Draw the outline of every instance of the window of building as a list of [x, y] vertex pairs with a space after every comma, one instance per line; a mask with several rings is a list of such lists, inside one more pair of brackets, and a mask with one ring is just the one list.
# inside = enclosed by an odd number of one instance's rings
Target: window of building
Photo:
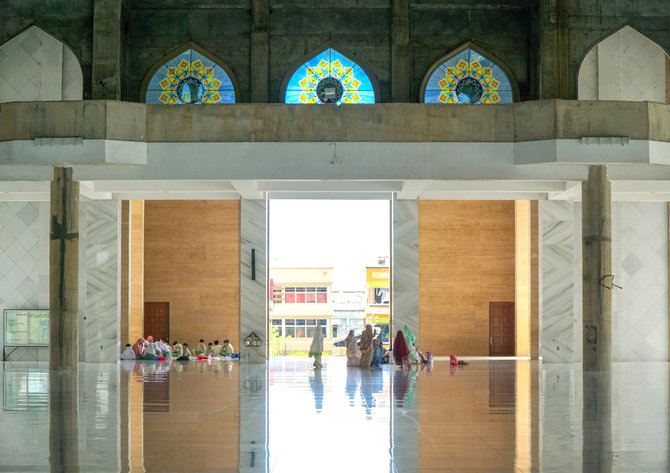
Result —
[[284, 288], [274, 289], [273, 295], [275, 301], [283, 299], [286, 303], [328, 303], [328, 287], [286, 287]]
[[285, 94], [285, 103], [293, 104], [330, 103], [375, 103], [375, 95], [372, 83], [363, 69], [357, 64], [332, 48], [328, 48], [303, 64], [297, 69], [288, 82]]
[[324, 337], [328, 337], [328, 319], [272, 319], [271, 322], [272, 326], [278, 328], [282, 336], [290, 336], [293, 338], [312, 338], [317, 330], [321, 328]]
[[435, 68], [427, 81], [424, 96], [424, 103], [484, 104], [513, 103], [513, 93], [511, 84], [509, 79], [502, 69], [492, 61], [471, 49], [467, 48], [448, 59]]
[[370, 295], [370, 305], [390, 305], [390, 289], [385, 287], [381, 288], [371, 288]]
[[231, 79], [224, 68], [197, 51], [193, 49], [189, 49], [160, 66], [150, 80], [146, 92], [146, 103], [155, 104], [202, 104], [235, 103], [235, 94], [234, 87]]

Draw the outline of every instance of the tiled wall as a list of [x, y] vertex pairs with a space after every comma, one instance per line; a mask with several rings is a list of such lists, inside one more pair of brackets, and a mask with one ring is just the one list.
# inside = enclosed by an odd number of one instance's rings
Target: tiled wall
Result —
[[[81, 201], [80, 206], [80, 241], [79, 270], [80, 361], [103, 362], [115, 361], [118, 357], [119, 329], [118, 253], [119, 237], [119, 203], [114, 201]], [[48, 309], [49, 303], [49, 202], [0, 202], [0, 295], [0, 309]]]
[[660, 47], [632, 28], [626, 26], [597, 45], [587, 54], [580, 68], [578, 80], [578, 96], [580, 100], [618, 100], [666, 102], [666, 83], [666, 55]]
[[83, 81], [81, 68], [73, 52], [65, 45], [36, 26], [32, 26], [0, 47], [0, 102], [26, 101], [67, 100], [81, 100], [83, 92]]
[[612, 204], [613, 237], [613, 272], [615, 276], [615, 283], [623, 287], [623, 290], [615, 288], [613, 294], [613, 312], [612, 316], [613, 334], [613, 361], [667, 361], [668, 357], [668, 205], [664, 202], [616, 202]]

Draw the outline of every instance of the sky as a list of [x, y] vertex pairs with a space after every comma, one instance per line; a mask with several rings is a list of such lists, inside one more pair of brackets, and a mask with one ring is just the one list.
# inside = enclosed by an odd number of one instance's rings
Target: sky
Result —
[[270, 200], [269, 231], [270, 267], [334, 267], [333, 290], [365, 289], [365, 266], [376, 266], [378, 256], [390, 256], [390, 203], [386, 200], [283, 200]]

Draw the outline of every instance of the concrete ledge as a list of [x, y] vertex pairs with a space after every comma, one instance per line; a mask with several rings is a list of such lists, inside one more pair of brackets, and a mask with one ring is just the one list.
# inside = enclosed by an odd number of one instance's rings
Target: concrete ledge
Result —
[[169, 106], [110, 101], [38, 102], [20, 102], [0, 104], [0, 141], [31, 140], [38, 138], [73, 138], [144, 142], [490, 142], [519, 142], [590, 137], [624, 137], [634, 140], [650, 140], [670, 142], [670, 105], [642, 102], [581, 101], [546, 100], [500, 105], [387, 104], [331, 106], [327, 105], [246, 104]]

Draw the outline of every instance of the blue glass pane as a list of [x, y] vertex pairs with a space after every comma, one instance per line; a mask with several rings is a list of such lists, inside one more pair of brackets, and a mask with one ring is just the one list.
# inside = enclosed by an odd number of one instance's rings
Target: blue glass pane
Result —
[[196, 51], [189, 49], [168, 61], [156, 71], [149, 82], [145, 99], [146, 103], [171, 104], [189, 103], [196, 104], [235, 103], [235, 97], [234, 88], [231, 79], [222, 67]]
[[436, 68], [427, 81], [424, 97], [424, 103], [476, 103], [480, 104], [509, 103], [513, 102], [512, 88], [509, 79], [499, 66], [487, 58], [470, 49], [466, 49], [452, 57]]
[[[330, 47], [298, 67], [288, 82], [285, 94], [285, 103], [322, 103], [321, 99], [317, 93], [317, 86], [325, 79], [330, 79], [324, 82], [337, 89], [341, 86], [341, 91], [335, 93], [333, 100], [337, 103], [375, 103], [374, 89], [370, 79], [363, 69], [350, 59]], [[337, 87], [332, 84], [340, 83]]]

